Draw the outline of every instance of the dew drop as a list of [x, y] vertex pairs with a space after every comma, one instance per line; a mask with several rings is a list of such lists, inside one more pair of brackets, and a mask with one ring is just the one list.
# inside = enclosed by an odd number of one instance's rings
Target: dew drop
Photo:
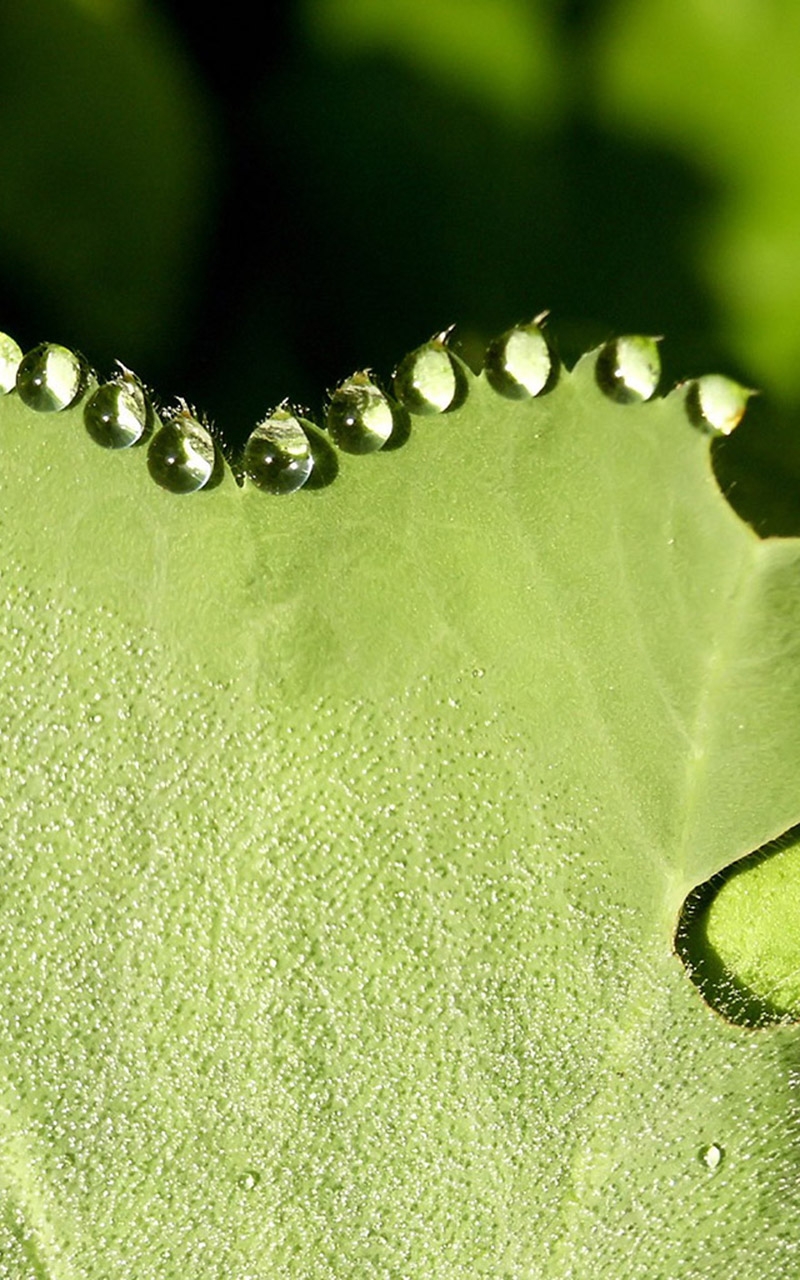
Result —
[[243, 468], [248, 479], [260, 489], [273, 494], [291, 493], [303, 486], [310, 476], [314, 463], [310, 442], [299, 420], [287, 410], [278, 409], [257, 426], [248, 438], [243, 455]]
[[22, 351], [18, 344], [8, 335], [0, 332], [0, 392], [6, 394], [13, 390], [16, 384], [16, 378], [19, 365], [22, 359]]
[[724, 1158], [724, 1149], [716, 1143], [712, 1143], [701, 1148], [698, 1154], [701, 1161], [711, 1173], [715, 1173], [719, 1168]]
[[410, 413], [421, 415], [438, 414], [457, 407], [465, 398], [467, 383], [463, 369], [445, 345], [443, 335], [411, 352], [401, 361], [394, 375], [394, 390], [398, 399]]
[[392, 407], [388, 399], [371, 380], [367, 372], [362, 372], [345, 381], [333, 394], [326, 416], [326, 423], [331, 436], [339, 448], [347, 452], [361, 454], [377, 451], [384, 446], [391, 436], [394, 423]]
[[84, 423], [89, 434], [99, 445], [112, 449], [125, 449], [139, 442], [149, 430], [152, 422], [152, 410], [143, 387], [135, 375], [123, 368], [122, 372], [111, 381], [97, 388], [88, 399], [84, 408]]
[[742, 419], [748, 401], [755, 392], [722, 375], [705, 375], [690, 382], [686, 394], [687, 410], [693, 423], [712, 434], [730, 435]]
[[182, 405], [154, 436], [148, 450], [148, 468], [153, 479], [162, 487], [174, 493], [184, 494], [194, 492], [207, 485], [214, 471], [216, 460], [216, 452], [214, 442], [207, 428], [198, 422], [187, 406]]
[[599, 386], [611, 398], [621, 403], [632, 403], [645, 401], [651, 398], [655, 391], [660, 377], [661, 365], [656, 338], [641, 336], [624, 336], [608, 342], [599, 352], [596, 364], [596, 375]]
[[63, 346], [44, 343], [34, 348], [23, 357], [17, 370], [16, 387], [21, 400], [30, 407], [39, 412], [50, 412], [63, 410], [73, 404], [82, 391], [85, 377], [85, 367], [80, 357]]
[[539, 324], [534, 321], [510, 329], [489, 344], [485, 359], [485, 373], [490, 384], [498, 393], [512, 399], [521, 399], [538, 395], [552, 384], [556, 365], [551, 348]]
[[249, 1169], [242, 1172], [237, 1179], [237, 1184], [240, 1189], [247, 1191], [253, 1190], [260, 1184], [261, 1176], [257, 1170]]

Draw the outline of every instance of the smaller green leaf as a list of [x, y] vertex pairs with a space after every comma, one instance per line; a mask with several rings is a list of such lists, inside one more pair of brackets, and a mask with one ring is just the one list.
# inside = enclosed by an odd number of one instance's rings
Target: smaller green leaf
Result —
[[745, 1026], [762, 1026], [773, 1021], [800, 1019], [800, 836], [795, 832], [738, 863], [691, 894], [678, 936], [678, 947], [705, 999], [726, 1017]]

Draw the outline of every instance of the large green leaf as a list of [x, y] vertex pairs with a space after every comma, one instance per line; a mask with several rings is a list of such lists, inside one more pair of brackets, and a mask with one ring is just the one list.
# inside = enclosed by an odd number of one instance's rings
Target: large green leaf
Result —
[[723, 1280], [790, 1276], [799, 1241], [796, 1027], [734, 1027], [706, 1005], [673, 950], [678, 913], [689, 889], [799, 820], [800, 550], [796, 541], [759, 540], [722, 500], [683, 389], [650, 404], [619, 404], [598, 388], [592, 354], [545, 396], [512, 402], [472, 376], [461, 409], [415, 420], [404, 448], [342, 460], [332, 485], [278, 499], [233, 481], [181, 498], [153, 484], [141, 448], [109, 454], [84, 433], [80, 409], [35, 415], [12, 394], [0, 403], [3, 569], [2, 688], [2, 1203], [0, 1274], [20, 1280], [392, 1277], [423, 1280], [477, 1277]]

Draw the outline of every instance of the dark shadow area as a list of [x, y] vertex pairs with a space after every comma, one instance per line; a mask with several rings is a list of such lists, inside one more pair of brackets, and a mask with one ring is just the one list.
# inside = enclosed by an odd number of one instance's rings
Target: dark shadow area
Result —
[[724, 886], [734, 879], [747, 876], [754, 868], [780, 853], [800, 844], [800, 824], [780, 837], [715, 875], [691, 892], [684, 901], [675, 938], [675, 950], [682, 961], [690, 978], [708, 1004], [729, 1021], [738, 1025], [755, 1028], [781, 1023], [800, 1021], [798, 1012], [753, 990], [728, 968], [709, 938], [709, 915], [713, 902]]
[[[323, 57], [303, 45], [295, 0], [272, 6], [266, 41], [250, 12], [236, 6], [224, 23], [182, 0], [165, 0], [163, 7], [219, 131], [224, 169], [217, 220], [204, 242], [201, 274], [172, 349], [138, 373], [200, 405], [232, 448], [242, 447], [254, 424], [285, 398], [319, 408], [328, 390], [366, 366], [386, 380], [402, 358], [437, 331], [457, 322], [454, 345], [473, 357], [511, 325], [550, 307], [553, 341], [568, 366], [588, 348], [621, 333], [665, 334], [663, 385], [720, 367], [747, 382], [747, 370], [735, 370], [720, 338], [715, 307], [696, 274], [687, 246], [719, 192], [702, 172], [662, 149], [599, 129], [586, 105], [564, 121], [512, 125], [477, 102], [379, 55]], [[607, 6], [597, 0], [558, 0], [552, 12], [579, 81]], [[73, 334], [58, 334], [14, 282], [0, 281], [3, 326], [26, 345], [49, 337], [71, 344]], [[132, 358], [124, 351], [105, 352], [103, 332], [85, 345], [92, 360]]]
[[777, 405], [760, 396], [750, 400], [742, 422], [731, 436], [717, 438], [712, 445], [712, 462], [717, 481], [731, 506], [762, 538], [800, 536], [800, 408]]
[[392, 417], [392, 430], [388, 439], [382, 448], [382, 452], [386, 453], [403, 447], [410, 439], [412, 427], [410, 414], [404, 406], [390, 399], [389, 401]]
[[572, 122], [550, 134], [512, 128], [479, 107], [379, 58], [333, 62], [295, 53], [264, 82], [257, 116], [232, 117], [225, 199], [209, 258], [204, 299], [190, 325], [183, 394], [201, 403], [232, 444], [240, 443], [269, 404], [288, 398], [313, 405], [357, 368], [371, 367], [385, 379], [402, 358], [437, 330], [457, 321], [455, 340], [476, 351], [515, 321], [551, 307], [553, 335], [567, 363], [616, 332], [664, 333], [665, 385], [691, 371], [725, 363], [713, 342], [714, 311], [687, 264], [685, 233], [715, 194], [689, 167], [658, 151], [602, 134], [588, 122]]
[[337, 453], [324, 432], [316, 425], [302, 418], [302, 425], [309, 441], [313, 462], [312, 470], [302, 490], [316, 490], [328, 487], [338, 475], [339, 466]]

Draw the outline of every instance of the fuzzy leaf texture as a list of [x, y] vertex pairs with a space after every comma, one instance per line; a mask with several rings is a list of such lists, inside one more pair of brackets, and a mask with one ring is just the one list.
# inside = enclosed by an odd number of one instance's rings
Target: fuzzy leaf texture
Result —
[[153, 484], [142, 448], [104, 451], [84, 432], [81, 407], [35, 414], [13, 393], [0, 400], [2, 560], [2, 975], [0, 979], [0, 1275], [6, 1280], [368, 1280], [586, 1280], [776, 1280], [793, 1275], [800, 1238], [797, 1026], [733, 1026], [706, 1004], [673, 950], [678, 913], [689, 890], [800, 819], [800, 548], [795, 540], [760, 540], [720, 496], [705, 435], [688, 419], [685, 387], [649, 403], [620, 404], [599, 390], [592, 353], [543, 396], [511, 401], [471, 374], [460, 408], [413, 419], [404, 447], [341, 459], [334, 483], [276, 499], [224, 472], [218, 485], [181, 498]]

